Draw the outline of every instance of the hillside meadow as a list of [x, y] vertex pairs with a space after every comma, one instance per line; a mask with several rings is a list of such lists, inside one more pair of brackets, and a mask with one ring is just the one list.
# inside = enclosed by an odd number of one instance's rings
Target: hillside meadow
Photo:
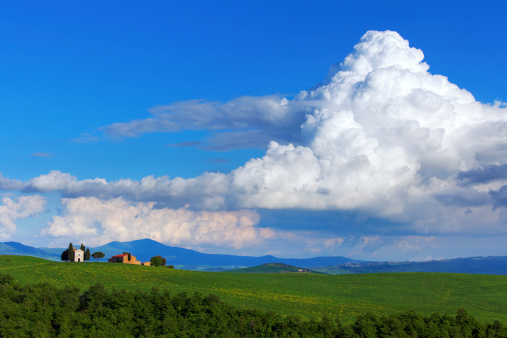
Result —
[[491, 322], [495, 319], [507, 324], [507, 276], [433, 273], [402, 273], [347, 275], [329, 275], [300, 273], [272, 274], [206, 272], [174, 270], [163, 267], [150, 267], [120, 264], [88, 262], [84, 263], [72, 263], [54, 262], [27, 256], [0, 256], [0, 273], [9, 274], [22, 284], [46, 282], [62, 287], [68, 285], [85, 290], [98, 282], [110, 289], [142, 290], [148, 292], [154, 287], [174, 294], [185, 292], [191, 294], [198, 292], [204, 295], [215, 294], [228, 303], [243, 308], [254, 308], [265, 311], [272, 310], [282, 315], [296, 315], [306, 319], [318, 319], [324, 316], [340, 317], [343, 322], [350, 322], [360, 315], [370, 312], [377, 314], [390, 314], [412, 310], [425, 315], [436, 312], [442, 314], [455, 314], [459, 308], [463, 308], [478, 320]]

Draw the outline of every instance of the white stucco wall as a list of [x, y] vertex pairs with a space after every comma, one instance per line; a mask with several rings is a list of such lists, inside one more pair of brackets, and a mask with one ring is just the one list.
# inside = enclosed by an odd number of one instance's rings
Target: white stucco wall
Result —
[[76, 249], [74, 253], [74, 262], [84, 262], [84, 251], [79, 249]]

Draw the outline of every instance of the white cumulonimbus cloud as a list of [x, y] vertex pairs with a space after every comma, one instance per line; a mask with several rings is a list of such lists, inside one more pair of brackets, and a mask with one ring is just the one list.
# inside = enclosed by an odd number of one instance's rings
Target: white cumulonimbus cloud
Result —
[[4, 240], [9, 239], [12, 234], [16, 231], [16, 227], [15, 220], [36, 216], [43, 211], [46, 204], [46, 200], [43, 196], [35, 195], [33, 196], [23, 196], [13, 199], [6, 197], [2, 198], [2, 205], [0, 205], [0, 239]]
[[149, 238], [166, 244], [182, 246], [196, 246], [210, 244], [224, 247], [241, 248], [259, 243], [263, 240], [275, 236], [274, 231], [268, 228], [259, 229], [254, 227], [259, 221], [258, 213], [246, 210], [232, 211], [192, 211], [185, 208], [176, 209], [156, 208], [154, 202], [146, 202], [130, 203], [121, 198], [102, 200], [95, 197], [63, 198], [63, 209], [60, 215], [53, 216], [48, 228], [42, 231], [41, 235], [69, 239], [78, 237], [91, 245], [100, 245], [113, 241], [128, 241], [143, 238]]
[[[276, 96], [239, 98], [223, 104], [197, 101], [188, 101], [153, 109], [151, 118], [106, 126], [105, 130], [111, 137], [134, 137], [146, 132], [166, 132], [186, 129], [233, 130], [231, 135], [218, 133], [213, 137], [223, 145], [243, 132], [246, 140], [270, 140], [265, 157], [250, 160], [243, 166], [227, 174], [209, 173], [190, 179], [148, 176], [139, 181], [127, 179], [111, 182], [101, 179], [79, 181], [72, 175], [56, 171], [34, 178], [23, 185], [24, 190], [38, 192], [57, 190], [67, 197], [96, 196], [105, 199], [121, 197], [134, 203], [153, 201], [169, 208], [180, 208], [189, 203], [192, 210], [235, 210], [246, 208], [341, 210], [354, 210], [369, 216], [385, 218], [402, 224], [406, 231], [417, 233], [462, 233], [473, 232], [506, 233], [504, 205], [507, 199], [507, 109], [501, 103], [483, 104], [475, 100], [472, 94], [452, 83], [444, 76], [431, 74], [422, 51], [412, 47], [396, 32], [368, 31], [343, 62], [332, 67], [325, 83], [311, 90], [301, 92], [292, 100]], [[15, 183], [2, 179], [7, 184]]]

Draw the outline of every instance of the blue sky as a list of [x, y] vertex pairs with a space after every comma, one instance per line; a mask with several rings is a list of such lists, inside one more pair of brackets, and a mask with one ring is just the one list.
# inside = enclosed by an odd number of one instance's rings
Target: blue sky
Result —
[[65, 246], [69, 241], [100, 245], [112, 240], [130, 240], [149, 237], [166, 244], [219, 253], [300, 257], [337, 255], [376, 260], [413, 260], [480, 255], [505, 255], [507, 170], [506, 153], [507, 85], [505, 3], [497, 0], [480, 6], [471, 2], [322, 1], [264, 1], [248, 2], [154, 1], [142, 4], [132, 1], [85, 2], [0, 2], [0, 173], [0, 241], [17, 241], [36, 246]]

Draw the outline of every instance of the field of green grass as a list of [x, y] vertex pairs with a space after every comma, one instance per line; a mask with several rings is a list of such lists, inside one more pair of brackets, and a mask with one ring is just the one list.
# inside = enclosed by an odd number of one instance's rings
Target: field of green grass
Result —
[[153, 286], [161, 290], [167, 289], [172, 295], [182, 292], [208, 294], [213, 293], [230, 304], [246, 308], [255, 308], [266, 311], [271, 310], [283, 315], [298, 315], [304, 318], [320, 318], [325, 315], [332, 317], [339, 316], [344, 322], [349, 322], [359, 315], [369, 312], [380, 314], [387, 314], [412, 310], [429, 316], [432, 312], [455, 314], [458, 308], [462, 308], [479, 320], [491, 322], [495, 319], [507, 324], [507, 276], [430, 273], [407, 273], [340, 275], [302, 274], [252, 274], [174, 270], [163, 267], [151, 267], [120, 264], [88, 262], [84, 263], [72, 263], [54, 262], [26, 256], [0, 256], [0, 273], [7, 273], [23, 284], [46, 282], [61, 286], [72, 285], [81, 289], [85, 289], [98, 282], [109, 288], [150, 291]]

